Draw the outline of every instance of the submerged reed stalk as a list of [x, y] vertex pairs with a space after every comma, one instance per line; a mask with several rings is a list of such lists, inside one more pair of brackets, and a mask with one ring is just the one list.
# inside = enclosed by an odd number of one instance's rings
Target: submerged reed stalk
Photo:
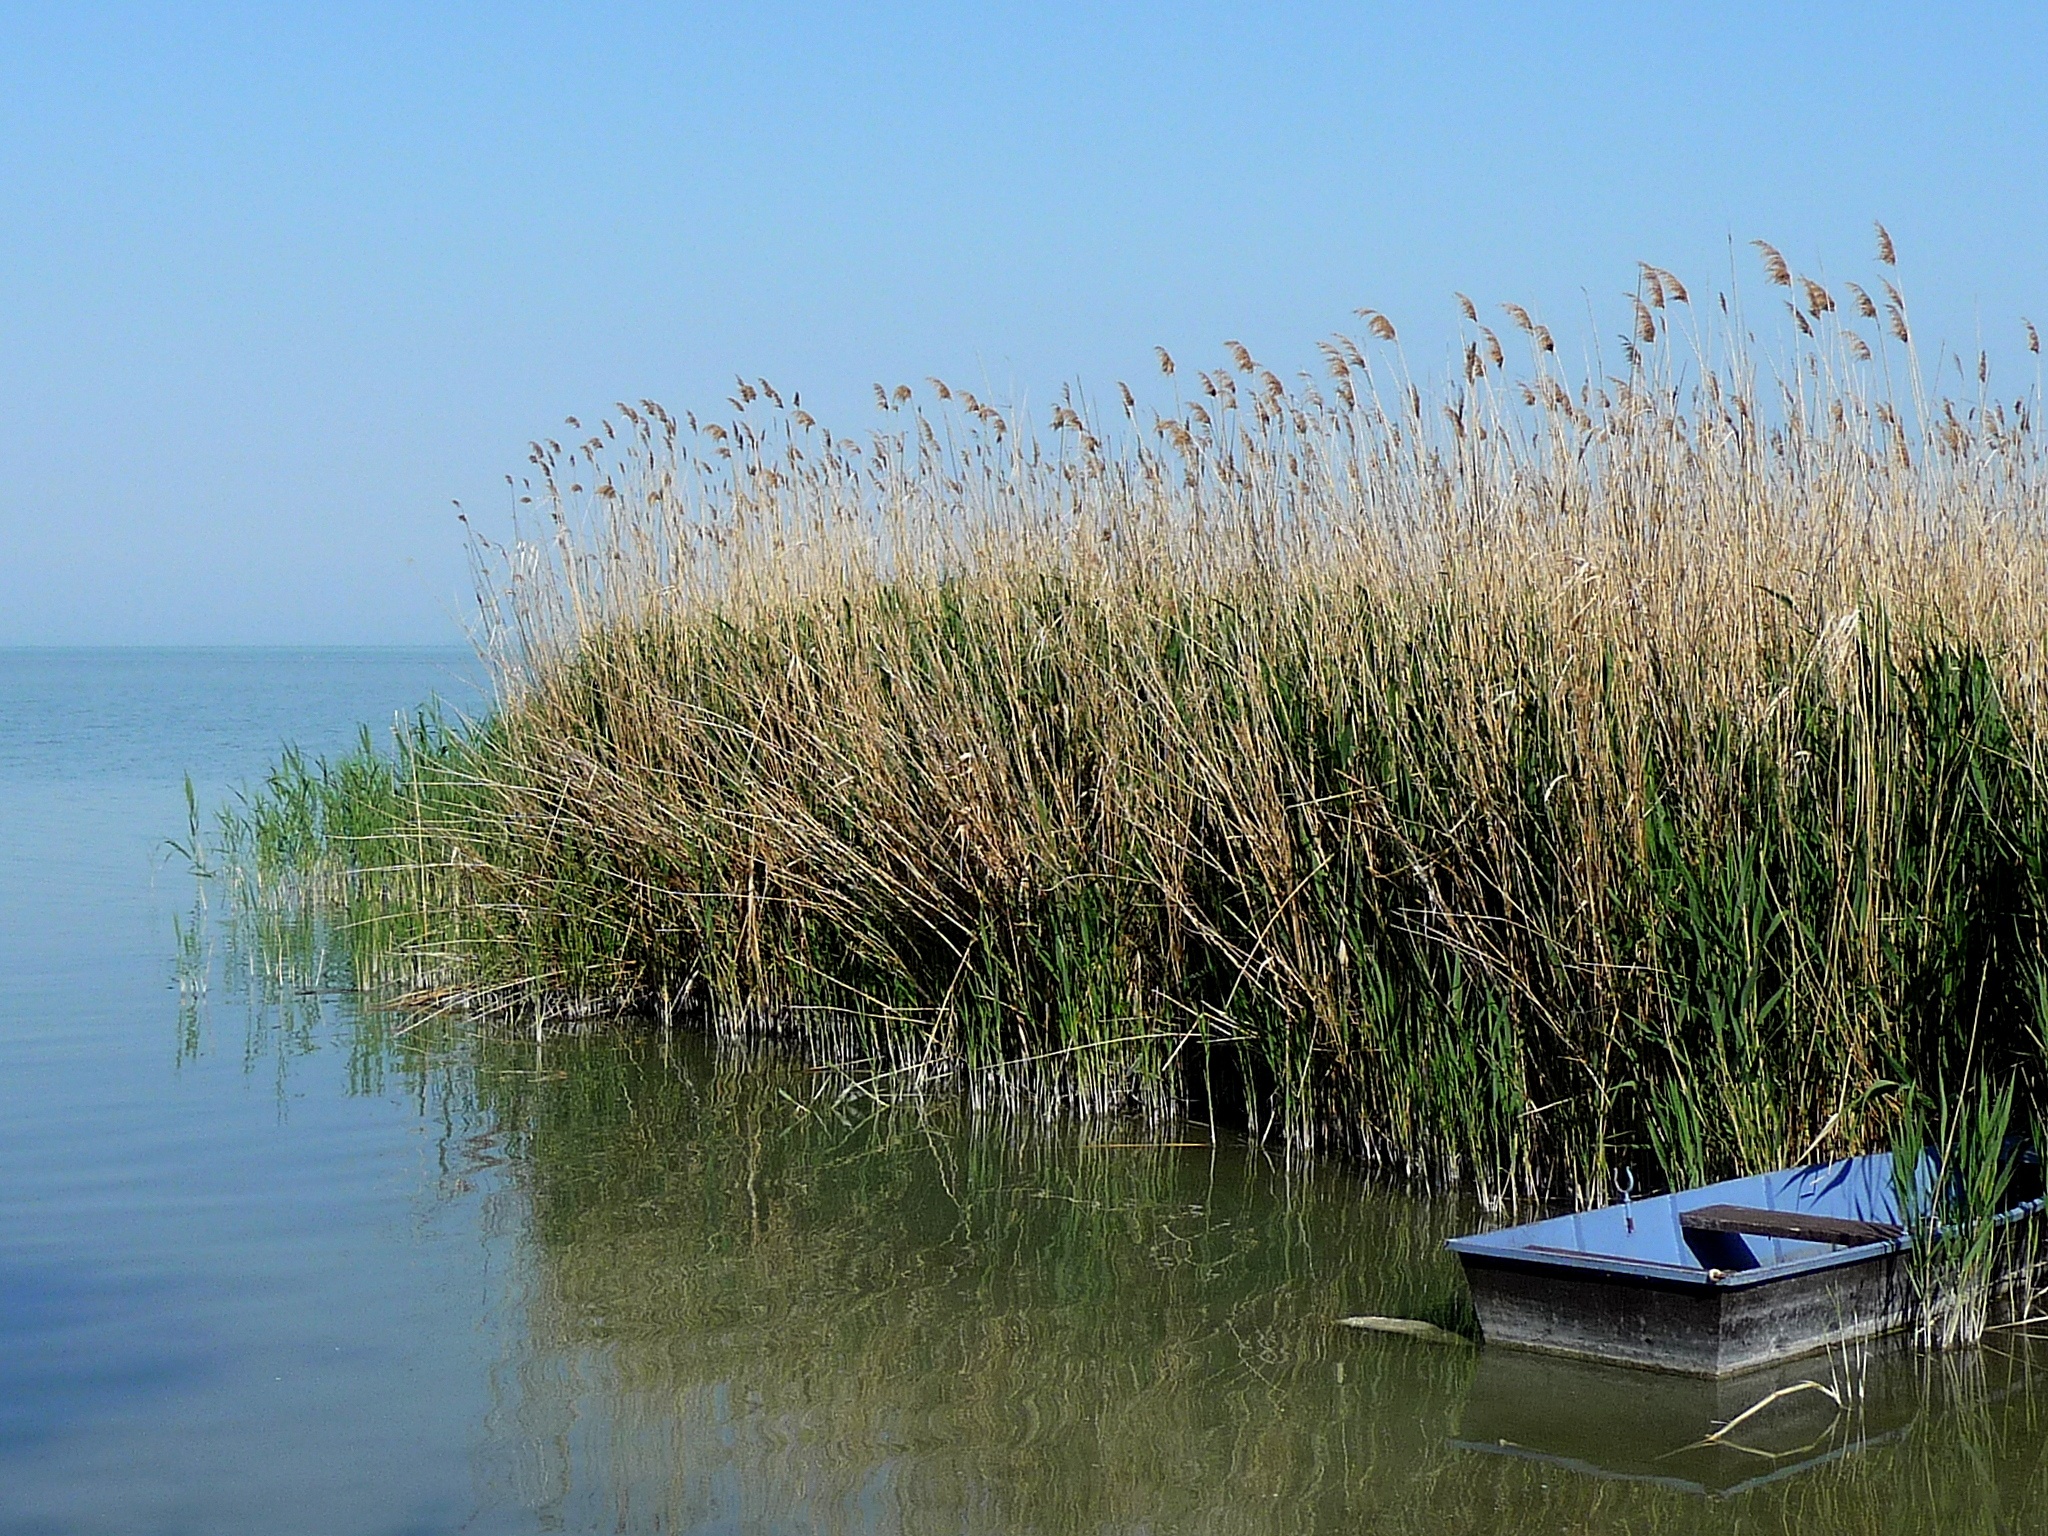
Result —
[[1703, 321], [1678, 276], [1645, 266], [1616, 369], [1571, 375], [1541, 321], [1509, 303], [1510, 348], [1467, 307], [1465, 368], [1435, 391], [1411, 382], [1386, 315], [1322, 344], [1328, 377], [1283, 380], [1234, 343], [1224, 367], [1193, 372], [1160, 353], [1165, 409], [1063, 393], [1042, 431], [956, 387], [875, 389], [882, 426], [860, 439], [835, 436], [765, 383], [742, 381], [717, 422], [628, 405], [579, 441], [533, 447], [527, 537], [475, 547], [499, 710], [474, 733], [420, 732], [394, 757], [306, 770], [229, 820], [259, 884], [313, 883], [410, 902], [409, 952], [455, 980], [526, 1008], [708, 1006], [721, 1023], [832, 1041], [874, 1090], [949, 1081], [1032, 1104], [1165, 1117], [1193, 1103], [1298, 1146], [1334, 1146], [1430, 1180], [1472, 1179], [1489, 1200], [1540, 1191], [1597, 1199], [1621, 1163], [1656, 1164], [1674, 1181], [1887, 1144], [1899, 1085], [1957, 1069], [1973, 1031], [1978, 1067], [2037, 1082], [2048, 980], [2043, 731], [2048, 589], [2038, 398], [1945, 400], [1925, 391], [1897, 289], [1842, 305], [1765, 247], [1767, 275], [1799, 298], [1775, 369], [1760, 365], [1726, 299]]

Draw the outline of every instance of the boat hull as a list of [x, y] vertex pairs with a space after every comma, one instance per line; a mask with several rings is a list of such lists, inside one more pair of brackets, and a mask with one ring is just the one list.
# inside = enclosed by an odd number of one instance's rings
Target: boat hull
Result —
[[1909, 1282], [1902, 1253], [1887, 1251], [1861, 1255], [1842, 1264], [1762, 1277], [1731, 1276], [1719, 1281], [1612, 1274], [1470, 1253], [1460, 1254], [1478, 1320], [1487, 1342], [1710, 1378], [1732, 1374], [1901, 1328], [1909, 1319]]
[[[1754, 1175], [1452, 1239], [1447, 1244], [1461, 1259], [1484, 1336], [1493, 1343], [1698, 1376], [1729, 1375], [1904, 1327], [1913, 1319], [1912, 1235], [1901, 1214], [1900, 1182], [1911, 1182], [1915, 1207], [1923, 1209], [1935, 1175], [1925, 1158], [1908, 1181], [1896, 1180], [1890, 1154], [1874, 1154]], [[1992, 1219], [2002, 1229], [2034, 1220], [2044, 1208], [2037, 1179], [2023, 1198]]]

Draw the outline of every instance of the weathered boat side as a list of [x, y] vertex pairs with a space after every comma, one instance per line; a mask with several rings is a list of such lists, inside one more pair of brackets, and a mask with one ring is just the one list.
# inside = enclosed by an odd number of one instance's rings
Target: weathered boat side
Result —
[[1461, 1254], [1477, 1316], [1487, 1341], [1586, 1359], [1620, 1362], [1684, 1374], [1711, 1376], [1730, 1374], [1895, 1329], [1905, 1323], [1906, 1279], [1900, 1253], [1882, 1250], [1845, 1265], [1811, 1268], [1743, 1283], [1747, 1276], [1660, 1279]]
[[1475, 1255], [1460, 1256], [1485, 1341], [1583, 1358], [1624, 1362], [1693, 1374], [1719, 1373], [1720, 1297], [1711, 1286], [1659, 1282], [1634, 1276], [1558, 1269]]
[[1716, 1374], [1729, 1374], [1824, 1349], [1835, 1344], [1882, 1335], [1905, 1327], [1910, 1317], [1910, 1279], [1902, 1249], [1889, 1246], [1831, 1267], [1820, 1267], [1753, 1280], [1747, 1276], [1730, 1277], [1714, 1284], [1721, 1301], [1721, 1341]]
[[1487, 1341], [1559, 1354], [1709, 1377], [1731, 1374], [1898, 1328], [1908, 1321], [1910, 1294], [1904, 1255], [1910, 1245], [1899, 1215], [1889, 1156], [1880, 1154], [1745, 1178], [1452, 1240], [1470, 1284], [1475, 1311]]

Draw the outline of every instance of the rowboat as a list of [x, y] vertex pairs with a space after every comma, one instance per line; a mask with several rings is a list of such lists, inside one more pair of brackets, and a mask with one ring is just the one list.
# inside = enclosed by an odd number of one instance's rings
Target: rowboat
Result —
[[[1902, 1218], [1890, 1154], [1876, 1154], [1742, 1178], [1449, 1240], [1463, 1267], [1484, 1338], [1495, 1343], [1700, 1376], [1725, 1376], [1900, 1328], [1910, 1321], [1909, 1233]], [[2043, 1202], [2037, 1198], [2011, 1205], [1996, 1219], [2007, 1223], [2037, 1215]], [[1932, 1175], [1922, 1166], [1922, 1191]]]

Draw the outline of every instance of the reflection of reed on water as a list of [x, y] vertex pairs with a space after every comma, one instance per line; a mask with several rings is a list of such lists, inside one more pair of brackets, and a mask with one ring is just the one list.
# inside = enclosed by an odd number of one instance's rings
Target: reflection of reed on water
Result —
[[[1405, 1204], [1362, 1198], [1350, 1178], [1295, 1179], [1240, 1148], [1092, 1146], [1101, 1136], [888, 1114], [865, 1121], [799, 1113], [802, 1084], [784, 1068], [687, 1061], [670, 1073], [654, 1051], [581, 1043], [567, 1080], [508, 1079], [491, 1090], [530, 1190], [539, 1269], [530, 1311], [535, 1356], [574, 1364], [587, 1397], [556, 1407], [586, 1427], [592, 1383], [604, 1383], [603, 1480], [645, 1515], [650, 1504], [684, 1523], [739, 1514], [830, 1529], [1185, 1524], [1283, 1497], [1291, 1509], [1350, 1507], [1352, 1480], [1316, 1453], [1334, 1404], [1389, 1371], [1432, 1413], [1386, 1424], [1382, 1447], [1352, 1446], [1411, 1464], [1444, 1429], [1465, 1361], [1425, 1349], [1361, 1351], [1329, 1323], [1359, 1308], [1454, 1313], [1455, 1275], [1437, 1250], [1442, 1233]], [[564, 1433], [551, 1476], [567, 1491], [577, 1483], [579, 1441]], [[724, 1486], [745, 1490], [740, 1507], [715, 1505]]]
[[[489, 1189], [521, 1261], [494, 1284], [518, 1286], [477, 1459], [487, 1504], [520, 1504], [569, 1529], [1040, 1530], [1709, 1532], [1729, 1529], [1973, 1533], [2027, 1529], [2048, 1501], [2048, 1397], [2029, 1389], [2042, 1357], [2017, 1331], [1994, 1331], [1984, 1350], [1930, 1359], [1810, 1360], [1725, 1384], [1684, 1383], [1492, 1350], [1455, 1349], [1335, 1326], [1361, 1312], [1471, 1326], [1440, 1241], [1467, 1213], [1374, 1192], [1334, 1166], [1289, 1170], [1241, 1146], [1142, 1146], [1143, 1136], [893, 1109], [870, 1117], [814, 1110], [808, 1073], [789, 1061], [604, 1030], [540, 1043], [411, 1026], [330, 990], [346, 978], [348, 938], [318, 923], [231, 930], [209, 957], [201, 912], [179, 957], [182, 1050], [201, 1049], [217, 1001], [241, 1005], [244, 1061], [279, 1076], [306, 1050], [346, 1047], [357, 1091], [404, 1094], [440, 1132], [431, 1190]], [[1843, 1389], [1849, 1410], [1797, 1393], [1717, 1446], [1688, 1445], [1806, 1374]], [[1525, 1455], [1478, 1454], [1468, 1446], [1507, 1439]]]
[[[1303, 1178], [1240, 1148], [1101, 1146], [1102, 1133], [889, 1112], [867, 1119], [808, 1112], [801, 1070], [601, 1037], [548, 1044], [548, 1070], [534, 1071], [532, 1046], [485, 1048], [476, 1077], [481, 1104], [502, 1126], [523, 1195], [535, 1266], [524, 1337], [501, 1384], [504, 1434], [520, 1451], [492, 1471], [572, 1523], [870, 1530], [1722, 1530], [1728, 1510], [1687, 1489], [1729, 1491], [1769, 1529], [1796, 1518], [1811, 1530], [1992, 1530], [2014, 1510], [2039, 1507], [2046, 1433], [2025, 1386], [2028, 1355], [2005, 1344], [1966, 1380], [1947, 1363], [1808, 1361], [1802, 1370], [1852, 1369], [1847, 1410], [1797, 1401], [1743, 1438], [1629, 1483], [1586, 1474], [1617, 1454], [1650, 1461], [1727, 1421], [1774, 1382], [1707, 1404], [1665, 1404], [1674, 1384], [1628, 1371], [1589, 1385], [1570, 1364], [1358, 1334], [1333, 1322], [1363, 1311], [1469, 1326], [1438, 1244], [1459, 1213], [1374, 1194], [1334, 1169]], [[1507, 1375], [1529, 1423], [1558, 1429], [1596, 1402], [1590, 1455], [1513, 1459], [1464, 1450]]]

